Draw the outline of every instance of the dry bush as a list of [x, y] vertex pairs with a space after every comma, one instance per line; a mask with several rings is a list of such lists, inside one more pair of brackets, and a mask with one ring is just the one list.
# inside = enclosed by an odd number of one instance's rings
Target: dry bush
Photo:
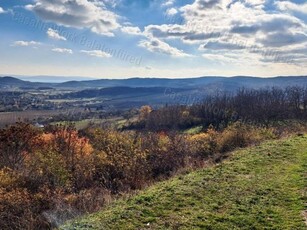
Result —
[[158, 133], [148, 133], [142, 136], [142, 147], [147, 153], [147, 161], [148, 167], [150, 174], [150, 178], [153, 179], [160, 177], [168, 177], [173, 173], [180, 168], [185, 166], [185, 161], [188, 156], [189, 146], [186, 140], [185, 136], [174, 133], [168, 134], [164, 132], [160, 132]]
[[224, 152], [228, 152], [233, 150], [236, 148], [241, 148], [246, 147], [250, 145], [255, 145], [260, 143], [265, 140], [272, 139], [276, 138], [276, 131], [274, 127], [260, 126], [245, 124], [240, 122], [236, 122], [229, 126], [221, 132], [218, 136], [217, 141], [218, 151], [223, 153]]
[[239, 147], [240, 148], [245, 147], [250, 143], [252, 142], [253, 138], [256, 138], [255, 133], [250, 128], [243, 124], [239, 122], [237, 122], [225, 129], [219, 136], [217, 142], [218, 148], [220, 152], [226, 152], [234, 150], [234, 149]]
[[46, 205], [45, 200], [41, 200], [40, 197], [29, 193], [26, 189], [18, 188], [19, 189], [7, 190], [0, 187], [0, 225], [1, 229], [5, 230], [6, 229], [10, 230], [14, 229], [18, 230], [23, 229], [30, 229], [28, 230], [37, 229], [49, 229], [49, 224], [45, 218], [40, 213], [42, 205]]
[[0, 169], [6, 167], [16, 170], [18, 170], [22, 168], [24, 161], [24, 159], [40, 148], [41, 143], [40, 132], [32, 126], [28, 124], [22, 123], [16, 123], [16, 125], [10, 126], [4, 129], [0, 129]]
[[21, 180], [18, 174], [13, 170], [9, 168], [6, 167], [0, 170], [0, 188], [7, 189], [12, 189], [20, 187], [20, 184]]
[[288, 136], [294, 133], [302, 133], [307, 132], [307, 126], [306, 122], [295, 120], [283, 120], [285, 121], [273, 122], [270, 124], [272, 131], [273, 129], [273, 134], [277, 137]]
[[205, 132], [189, 136], [188, 139], [190, 146], [190, 150], [193, 157], [194, 158], [202, 160], [207, 158], [210, 156], [214, 155], [217, 151], [217, 142], [218, 132], [211, 127]]
[[92, 130], [90, 133], [92, 145], [95, 149], [94, 156], [94, 179], [98, 184], [98, 185], [110, 190], [115, 193], [132, 189], [137, 189], [142, 188], [147, 178], [146, 157], [146, 152], [141, 149], [141, 139], [137, 137], [137, 135], [133, 133], [122, 133], [110, 130]]

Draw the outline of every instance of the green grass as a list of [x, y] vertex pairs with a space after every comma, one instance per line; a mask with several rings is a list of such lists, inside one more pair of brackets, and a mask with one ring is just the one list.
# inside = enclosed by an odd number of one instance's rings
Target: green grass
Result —
[[291, 230], [306, 229], [302, 213], [306, 202], [306, 195], [307, 149], [307, 137], [295, 137], [287, 140], [272, 141], [264, 143], [260, 146], [245, 149], [234, 152], [231, 157], [220, 164], [185, 175], [181, 175], [167, 181], [158, 183], [130, 198], [118, 200], [100, 212], [69, 222], [61, 229], [189, 229], [228, 229], [287, 229]]
[[95, 124], [98, 125], [104, 122], [104, 120], [102, 119], [83, 119], [85, 120], [75, 121], [64, 121], [56, 122], [52, 122], [51, 125], [61, 125], [74, 124], [74, 127], [78, 130], [79, 130], [83, 129], [87, 127], [91, 124]]
[[203, 126], [198, 126], [191, 128], [184, 131], [185, 134], [197, 134], [201, 132], [203, 128]]
[[78, 121], [67, 121], [53, 122], [50, 124], [55, 125], [66, 125], [70, 123], [74, 124], [75, 128], [79, 130], [83, 129], [87, 127], [91, 124], [95, 125], [108, 124], [117, 129], [121, 128], [127, 121], [127, 120], [121, 117], [111, 117], [113, 118], [101, 119], [97, 118], [93, 119], [86, 119]]

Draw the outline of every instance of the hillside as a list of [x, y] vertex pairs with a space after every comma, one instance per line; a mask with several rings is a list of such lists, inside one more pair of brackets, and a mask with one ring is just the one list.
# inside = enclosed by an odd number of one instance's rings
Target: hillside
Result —
[[34, 82], [26, 81], [13, 77], [9, 76], [3, 76], [5, 77], [0, 77], [0, 89], [5, 88], [5, 89], [16, 88], [31, 88], [46, 87], [50, 87], [50, 83], [47, 84], [47, 83]]
[[160, 87], [139, 87], [135, 88], [129, 87], [109, 87], [111, 88], [93, 89], [86, 89], [81, 91], [65, 94], [64, 93], [63, 98], [85, 98], [106, 97], [111, 97], [122, 96], [126, 97], [131, 96], [135, 96], [160, 95], [164, 95], [168, 93], [168, 92], [177, 93], [184, 92], [182, 91], [187, 91], [187, 89], [179, 89], [177, 88], [165, 90], [167, 89]]
[[72, 222], [60, 229], [198, 229], [306, 229], [303, 216], [304, 204], [306, 197], [302, 197], [306, 188], [307, 154], [307, 136], [303, 137], [296, 137], [285, 140], [267, 142], [261, 146], [244, 149], [234, 152], [229, 159], [218, 165], [177, 177], [167, 181], [159, 183], [138, 194], [126, 200], [118, 200], [102, 211]]
[[119, 79], [115, 79], [111, 80], [107, 79], [103, 79], [86, 81], [71, 81], [63, 83], [57, 85], [57, 87], [68, 87], [66, 88], [75, 87], [83, 88], [104, 87], [117, 87], [121, 86], [130, 87], [157, 87], [180, 88], [203, 88], [207, 90], [234, 91], [241, 87], [254, 88], [270, 87], [274, 86], [283, 87], [297, 85], [307, 85], [307, 76], [301, 76], [278, 77], [270, 78], [249, 77], [241, 76], [229, 77], [211, 76], [213, 77], [207, 76], [209, 77], [189, 78], [178, 79], [156, 78], [141, 78]]

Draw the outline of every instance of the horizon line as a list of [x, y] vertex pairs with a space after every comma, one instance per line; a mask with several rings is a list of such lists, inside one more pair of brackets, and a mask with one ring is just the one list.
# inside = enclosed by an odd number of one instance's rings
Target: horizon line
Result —
[[[7, 74], [0, 74], [0, 78], [7, 77], [12, 77], [21, 80], [20, 78], [45, 78], [43, 77], [50, 78], [70, 78], [73, 80], [67, 80], [70, 81], [81, 81], [79, 82], [85, 81], [106, 80], [120, 80], [141, 79], [151, 79], [172, 80], [194, 79], [196, 79], [210, 77], [215, 78], [213, 77], [222, 78], [233, 78], [237, 77], [254, 78], [269, 78], [290, 77], [307, 77], [307, 75], [288, 75], [262, 76], [240, 75], [233, 75], [229, 76], [221, 75], [205, 75], [201, 76], [181, 77], [158, 77], [150, 76], [152, 77], [138, 76], [133, 77], [113, 78], [94, 77], [88, 76], [74, 76], [62, 75], [64, 76], [58, 75], [29, 75]], [[77, 79], [79, 80], [74, 80], [74, 78], [84, 78], [83, 80]], [[32, 82], [34, 81], [28, 80], [26, 80]], [[64, 81], [62, 82], [66, 82], [68, 81]], [[36, 79], [31, 79], [34, 80]]]

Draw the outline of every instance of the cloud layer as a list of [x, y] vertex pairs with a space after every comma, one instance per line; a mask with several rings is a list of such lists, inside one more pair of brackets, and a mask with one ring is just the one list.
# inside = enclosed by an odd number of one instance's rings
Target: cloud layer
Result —
[[[198, 45], [203, 57], [219, 57], [226, 52], [231, 52], [240, 58], [247, 55], [256, 56], [258, 61], [264, 61], [262, 54], [269, 51], [277, 56], [279, 60], [285, 60], [285, 50], [289, 53], [293, 53], [299, 47], [307, 47], [307, 26], [305, 21], [295, 15], [295, 12], [306, 14], [307, 4], [298, 4], [287, 1], [275, 1], [273, 5], [269, 5], [269, 1], [261, 0], [244, 0], [240, 1], [230, 0], [195, 0], [192, 4], [188, 4], [179, 8], [183, 20], [169, 24], [149, 25], [145, 27], [144, 34], [152, 40], [158, 39], [162, 42], [166, 42], [170, 40], [179, 40], [184, 44], [192, 46]], [[147, 43], [146, 48], [153, 52], [153, 46]], [[269, 7], [273, 8], [270, 10], [264, 10]], [[270, 59], [272, 63], [276, 60]], [[307, 15], [305, 17], [307, 22]], [[155, 49], [159, 52], [161, 50]]]
[[40, 17], [45, 20], [57, 23], [57, 24], [70, 27], [81, 28], [87, 28], [96, 33], [109, 36], [113, 36], [113, 30], [117, 29], [119, 25], [117, 21], [118, 16], [114, 13], [108, 10], [105, 6], [103, 2], [99, 1], [77, 0], [36, 0], [34, 4], [27, 5], [26, 8], [36, 13]]
[[[212, 61], [242, 65], [247, 60], [255, 65], [267, 65], [277, 63], [283, 63], [306, 67], [307, 54], [306, 50], [307, 44], [307, 4], [297, 0], [292, 1], [283, 0], [193, 0], [188, 2], [172, 0], [147, 0], [141, 1], [131, 0], [32, 0], [34, 2], [24, 7], [46, 21], [51, 22], [61, 26], [79, 29], [85, 32], [92, 33], [100, 37], [109, 36], [112, 42], [123, 40], [123, 45], [127, 45], [147, 54], [154, 53], [166, 57], [183, 59], [192, 57]], [[75, 53], [81, 53], [100, 58], [108, 58], [113, 56], [95, 47], [79, 48]], [[158, 15], [149, 14], [142, 20], [136, 16], [129, 13], [125, 14], [121, 9], [133, 9], [151, 12], [155, 9]], [[68, 38], [52, 27], [45, 31], [48, 37], [55, 40], [68, 42]], [[16, 41], [13, 46], [33, 46], [38, 45], [33, 41]], [[62, 48], [55, 48], [51, 51], [62, 53], [73, 53], [70, 49]], [[0, 13], [6, 12], [0, 6]]]

